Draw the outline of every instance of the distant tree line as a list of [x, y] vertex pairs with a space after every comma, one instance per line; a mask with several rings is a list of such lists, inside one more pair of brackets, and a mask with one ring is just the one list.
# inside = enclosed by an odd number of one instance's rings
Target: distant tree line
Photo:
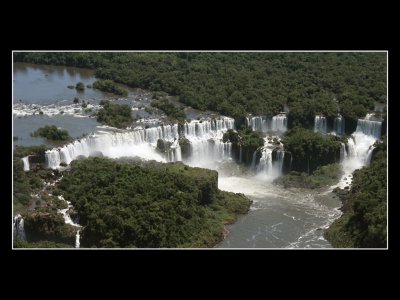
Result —
[[375, 101], [386, 103], [386, 53], [217, 53], [206, 52], [198, 53], [193, 52], [165, 53], [78, 53], [39, 53], [14, 53], [14, 61], [83, 67], [95, 69], [96, 77], [126, 84], [131, 87], [148, 89], [152, 91], [162, 91], [178, 98], [180, 102], [201, 110], [212, 110], [239, 120], [249, 113], [259, 115], [275, 115], [284, 109], [285, 104], [289, 109], [289, 128], [297, 125], [307, 128], [312, 128], [315, 114], [321, 113], [327, 116], [330, 123], [339, 111], [346, 119], [346, 132], [351, 133], [355, 128], [357, 119], [365, 116], [368, 111], [373, 110]]

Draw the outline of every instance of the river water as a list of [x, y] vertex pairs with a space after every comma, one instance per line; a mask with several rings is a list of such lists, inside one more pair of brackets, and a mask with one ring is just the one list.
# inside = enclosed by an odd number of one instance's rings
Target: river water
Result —
[[253, 202], [248, 214], [240, 217], [234, 224], [227, 226], [229, 233], [226, 239], [217, 247], [224, 248], [331, 248], [329, 242], [324, 239], [323, 232], [341, 213], [338, 209], [341, 202], [331, 193], [326, 193], [301, 189], [284, 189], [264, 180], [254, 177], [235, 177], [219, 177], [219, 189], [246, 194]]
[[[338, 208], [341, 202], [330, 193], [296, 189], [294, 190], [283, 189], [274, 185], [270, 181], [254, 176], [246, 176], [239, 172], [233, 176], [221, 173], [219, 179], [219, 189], [243, 193], [254, 201], [249, 213], [239, 218], [237, 222], [228, 226], [229, 236], [217, 247], [228, 248], [328, 248], [332, 246], [322, 237], [323, 229], [333, 222], [340, 214]], [[13, 101], [14, 107], [13, 128], [14, 144], [24, 146], [45, 144], [53, 146], [41, 138], [32, 138], [30, 133], [45, 125], [55, 125], [69, 131], [70, 135], [76, 139], [82, 135], [102, 130], [96, 120], [83, 113], [60, 114], [48, 108], [50, 104], [67, 112], [76, 110], [72, 103], [74, 97], [88, 101], [95, 106], [101, 99], [115, 99], [114, 95], [86, 88], [84, 92], [78, 92], [74, 89], [69, 89], [67, 85], [74, 85], [81, 80], [85, 85], [91, 84], [96, 80], [92, 70], [76, 68], [36, 65], [21, 63], [15, 63], [13, 69]], [[132, 115], [137, 118], [149, 117], [142, 107], [150, 103], [150, 97], [143, 92], [129, 89], [129, 96], [116, 102], [129, 104], [133, 107]], [[36, 105], [46, 113], [32, 115], [32, 105]], [[24, 108], [17, 108], [18, 104]]]

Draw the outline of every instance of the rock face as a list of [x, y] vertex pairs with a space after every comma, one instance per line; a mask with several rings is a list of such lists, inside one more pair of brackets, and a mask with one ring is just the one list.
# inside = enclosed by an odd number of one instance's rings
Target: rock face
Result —
[[180, 138], [179, 141], [179, 146], [181, 147], [182, 159], [187, 159], [191, 156], [192, 150], [191, 144], [189, 140], [185, 138]]

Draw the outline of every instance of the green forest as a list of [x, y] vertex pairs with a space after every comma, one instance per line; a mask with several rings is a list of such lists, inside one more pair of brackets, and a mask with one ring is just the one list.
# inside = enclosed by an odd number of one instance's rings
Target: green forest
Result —
[[109, 101], [101, 100], [100, 105], [104, 106], [96, 113], [97, 121], [103, 124], [117, 128], [124, 129], [129, 126], [130, 126], [133, 120], [131, 116], [131, 107], [125, 104], [121, 105], [116, 104]]
[[[232, 142], [232, 158], [250, 167], [255, 151], [257, 161], [261, 156], [260, 148], [264, 145], [263, 135], [245, 127], [245, 117], [249, 115], [273, 116], [283, 111], [288, 112], [288, 130], [281, 139], [285, 149], [285, 169], [289, 162], [291, 171], [274, 182], [285, 187], [318, 188], [333, 184], [341, 175], [339, 164], [341, 143], [347, 143], [347, 138], [312, 132], [315, 114], [327, 116], [329, 128], [339, 112], [345, 119], [346, 134], [354, 133], [358, 119], [373, 111], [376, 103], [387, 104], [387, 53], [300, 53], [215, 52], [113, 53], [76, 52], [72, 53], [15, 52], [13, 61], [91, 68], [98, 79], [92, 87], [124, 96], [128, 93], [119, 84], [151, 91], [153, 98], [151, 106], [165, 112], [171, 120], [183, 122], [186, 116], [183, 109], [185, 105], [204, 111], [209, 110], [235, 118], [237, 131], [229, 130], [223, 135], [223, 142]], [[188, 167], [180, 163], [170, 164], [128, 162], [97, 158], [91, 158], [81, 161], [73, 161], [56, 191], [72, 202], [80, 217], [80, 223], [84, 226], [81, 243], [83, 247], [212, 247], [222, 239], [223, 224], [231, 222], [240, 214], [247, 212], [250, 201], [242, 195], [218, 191], [218, 174], [214, 171]], [[377, 143], [369, 166], [355, 171], [351, 188], [334, 190], [343, 202], [343, 215], [325, 232], [325, 236], [334, 247], [387, 247], [387, 171], [386, 110], [381, 116], [384, 120], [382, 125], [383, 143]], [[25, 213], [32, 192], [40, 190], [51, 172], [40, 165], [44, 160], [44, 147], [16, 147], [14, 151], [14, 210]], [[38, 214], [26, 214], [27, 233], [30, 225], [34, 227], [35, 239], [27, 243], [19, 242], [19, 246], [62, 245], [74, 244], [71, 229], [64, 226], [61, 219], [55, 216], [55, 201], [49, 208], [38, 209]], [[124, 129], [132, 123], [131, 106], [102, 101], [103, 108], [97, 112], [97, 120], [101, 123]], [[68, 133], [47, 126], [31, 134], [54, 140], [70, 140]], [[24, 172], [21, 158], [28, 155], [30, 162], [37, 162], [30, 172]], [[181, 138], [182, 156], [188, 155], [189, 141]], [[159, 152], [166, 153], [170, 145], [160, 140], [157, 144]]]
[[239, 213], [246, 213], [249, 208], [250, 201], [242, 195], [219, 191], [217, 186], [218, 178], [218, 172], [209, 170], [189, 167], [180, 163], [166, 164], [152, 162], [146, 163], [126, 163], [100, 158], [91, 158], [81, 161], [74, 161], [71, 165], [73, 169], [64, 176], [59, 187], [66, 199], [70, 199], [80, 217], [80, 222], [84, 227], [81, 244], [88, 247], [212, 247], [222, 239], [223, 225], [234, 220]]
[[64, 53], [16, 52], [13, 61], [82, 67], [94, 69], [96, 77], [125, 84], [131, 87], [147, 89], [153, 92], [159, 91], [177, 97], [180, 102], [197, 109], [215, 111], [234, 118], [240, 122], [246, 114], [263, 115], [275, 115], [284, 109], [286, 105], [289, 109], [288, 119], [290, 128], [299, 125], [306, 128], [312, 128], [315, 114], [325, 114], [330, 122], [339, 111], [346, 118], [346, 132], [353, 133], [358, 118], [364, 117], [367, 112], [373, 110], [375, 102], [386, 103], [386, 70], [387, 66], [386, 53], [357, 53], [353, 52], [325, 53], [298, 53], [212, 52], [143, 53]]

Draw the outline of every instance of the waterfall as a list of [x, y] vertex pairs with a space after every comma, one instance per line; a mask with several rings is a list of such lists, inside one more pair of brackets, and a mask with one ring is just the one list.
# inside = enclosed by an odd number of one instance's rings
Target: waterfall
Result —
[[334, 131], [337, 135], [341, 136], [345, 134], [345, 121], [343, 117], [339, 115], [339, 116], [334, 119]]
[[265, 173], [269, 174], [272, 170], [272, 150], [267, 148], [263, 148], [262, 151], [262, 155], [260, 159], [259, 163], [257, 167], [257, 173], [265, 172]]
[[281, 149], [280, 149], [278, 150], [277, 151], [277, 157], [275, 163], [276, 169], [279, 173], [280, 176], [282, 173], [283, 166], [284, 162], [285, 151]]
[[251, 168], [251, 169], [255, 169], [256, 163], [256, 157], [257, 151], [254, 151], [252, 159]]
[[80, 248], [80, 230], [77, 230], [75, 244], [75, 248]]
[[365, 134], [365, 135], [372, 136], [376, 139], [379, 140], [381, 136], [381, 128], [382, 122], [378, 121], [373, 121], [365, 119], [364, 120], [360, 119], [359, 118], [357, 125], [356, 133], [357, 132], [361, 132]]
[[243, 162], [242, 161], [242, 147], [240, 143], [239, 147], [240, 151], [239, 149], [239, 163]]
[[247, 120], [248, 127], [251, 127], [253, 131], [260, 131], [265, 133], [270, 132], [283, 132], [287, 131], [287, 116], [283, 114], [279, 114], [279, 115], [269, 118], [265, 116], [256, 116], [248, 118], [246, 118]]
[[[285, 152], [281, 149], [277, 149], [275, 158], [273, 161], [273, 151], [278, 147], [274, 144], [272, 139], [264, 138], [264, 145], [261, 151], [262, 154], [259, 162], [256, 168], [256, 172], [259, 176], [263, 176], [266, 179], [271, 180], [275, 178], [280, 176], [282, 173]], [[253, 160], [252, 165], [255, 164], [255, 156], [253, 156]]]
[[369, 114], [365, 119], [359, 119], [357, 125], [357, 129], [349, 138], [347, 144], [347, 149], [342, 145], [340, 153], [341, 162], [344, 172], [344, 174], [337, 186], [343, 188], [351, 182], [351, 175], [353, 171], [362, 167], [369, 165], [374, 147], [374, 143], [380, 138], [380, 134], [381, 122], [369, 120], [370, 116]]
[[23, 165], [24, 172], [25, 171], [29, 171], [30, 169], [29, 160], [29, 156], [24, 157], [22, 159], [24, 167]]
[[341, 143], [340, 156], [340, 162], [343, 162], [346, 157], [347, 157], [346, 146], [344, 143]]
[[316, 115], [315, 117], [314, 124], [314, 132], [326, 133], [327, 131], [327, 124], [326, 117], [320, 115]]
[[[58, 199], [63, 201], [67, 204], [67, 208], [63, 209], [58, 209], [58, 212], [63, 215], [64, 221], [65, 223], [73, 226], [79, 228], [83, 227], [82, 226], [74, 222], [71, 218], [68, 212], [72, 207], [71, 202], [64, 199], [64, 198], [61, 194], [60, 196], [59, 194]], [[75, 248], [79, 248], [80, 244], [80, 229], [78, 229], [76, 233], [75, 246]]]
[[24, 220], [20, 214], [17, 214], [14, 218], [13, 226], [14, 232], [15, 237], [19, 240], [24, 241], [26, 241], [26, 238], [24, 226]]
[[[178, 124], [172, 125], [163, 125], [144, 129], [140, 127], [133, 130], [125, 131], [101, 131], [61, 147], [45, 151], [45, 157], [47, 166], [54, 169], [59, 167], [60, 163], [70, 164], [74, 160], [81, 157], [85, 157], [103, 155], [110, 158], [129, 157], [133, 157], [137, 156], [147, 160], [155, 160], [163, 162], [169, 161], [173, 162], [182, 160], [182, 153], [179, 144], [179, 139]], [[226, 117], [221, 117], [217, 119], [196, 120], [184, 123], [182, 134], [190, 141], [193, 154], [186, 162], [198, 166], [213, 166], [215, 161], [231, 158], [231, 143], [222, 143], [223, 134], [229, 129], [234, 129], [234, 119]], [[165, 158], [155, 150], [158, 139], [171, 142], [171, 149]]]
[[275, 116], [272, 118], [271, 131], [280, 132], [286, 132], [287, 130], [287, 119], [286, 115], [277, 115], [279, 116]]

